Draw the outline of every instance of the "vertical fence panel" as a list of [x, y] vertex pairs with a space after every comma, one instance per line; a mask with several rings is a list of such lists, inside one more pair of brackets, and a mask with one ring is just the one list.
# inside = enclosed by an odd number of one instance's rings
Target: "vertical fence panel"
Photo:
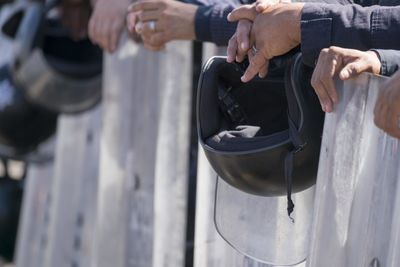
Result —
[[64, 115], [59, 117], [53, 181], [52, 186], [52, 203], [50, 211], [51, 220], [48, 237], [48, 248], [44, 266], [72, 267], [89, 266], [93, 234], [93, 226], [95, 217], [97, 194], [99, 151], [99, 142], [101, 119], [101, 106], [93, 110], [77, 115]]
[[44, 258], [47, 247], [48, 231], [50, 216], [49, 212], [51, 203], [51, 187], [54, 173], [53, 162], [43, 165], [34, 165], [29, 167], [24, 187], [24, 192], [18, 233], [18, 237], [16, 255], [16, 266], [23, 267], [39, 267], [44, 266]]
[[399, 230], [399, 201], [395, 199], [400, 194], [399, 177], [400, 148], [398, 140], [387, 136], [373, 124], [373, 111], [379, 89], [386, 79], [365, 74], [354, 80], [338, 84], [341, 101], [333, 113], [326, 116], [318, 177], [311, 251], [308, 266], [379, 266], [392, 267], [399, 266], [395, 255], [399, 252], [398, 234]]
[[29, 170], [25, 188], [22, 216], [20, 227], [17, 260], [16, 265], [20, 267], [34, 267], [61, 266], [70, 267], [89, 266], [91, 255], [91, 247], [93, 243], [93, 229], [96, 207], [99, 136], [101, 114], [100, 107], [94, 110], [77, 116], [59, 116], [54, 162], [50, 165], [42, 166], [32, 165]]
[[187, 166], [189, 147], [189, 119], [191, 87], [191, 43], [178, 42], [168, 45], [165, 51], [157, 53], [148, 52], [141, 46], [125, 40], [116, 55], [106, 56], [104, 84], [104, 115], [101, 142], [99, 198], [97, 220], [95, 258], [94, 266], [136, 266], [140, 267], [159, 266], [183, 266], [184, 262], [186, 218]]

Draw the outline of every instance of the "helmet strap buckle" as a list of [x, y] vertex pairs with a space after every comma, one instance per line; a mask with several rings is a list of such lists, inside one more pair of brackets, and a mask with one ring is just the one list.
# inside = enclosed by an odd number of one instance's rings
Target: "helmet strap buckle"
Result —
[[220, 87], [218, 91], [218, 98], [220, 102], [220, 106], [223, 112], [229, 119], [233, 124], [237, 125], [244, 124], [246, 121], [246, 117], [244, 112], [232, 94], [228, 93], [232, 90], [232, 87], [229, 87], [226, 91], [224, 90]]

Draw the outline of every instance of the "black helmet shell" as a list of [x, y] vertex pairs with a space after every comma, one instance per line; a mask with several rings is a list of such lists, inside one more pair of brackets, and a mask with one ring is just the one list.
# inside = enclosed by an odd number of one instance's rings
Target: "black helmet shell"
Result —
[[[299, 192], [313, 185], [316, 179], [323, 122], [323, 114], [315, 94], [310, 85], [310, 78], [313, 71], [301, 63], [301, 57], [298, 53], [285, 70], [284, 75], [275, 77], [271, 75], [265, 79], [256, 78], [245, 84], [240, 81], [243, 71], [240, 65], [236, 63], [227, 63], [225, 57], [212, 57], [204, 67], [199, 83], [197, 101], [197, 113], [198, 133], [201, 144], [210, 163], [219, 176], [231, 185], [248, 193], [264, 196], [279, 196], [287, 194], [287, 185], [285, 179], [285, 159], [290, 152], [297, 150], [294, 154], [292, 181], [292, 192]], [[296, 149], [293, 140], [293, 135], [302, 142]], [[222, 101], [224, 93], [228, 95], [228, 101]]]
[[19, 158], [26, 154], [35, 150], [39, 144], [45, 141], [53, 135], [56, 129], [57, 121], [57, 114], [38, 106], [32, 104], [26, 99], [22, 90], [16, 86], [10, 74], [10, 69], [7, 64], [0, 68], [0, 156], [10, 158]]

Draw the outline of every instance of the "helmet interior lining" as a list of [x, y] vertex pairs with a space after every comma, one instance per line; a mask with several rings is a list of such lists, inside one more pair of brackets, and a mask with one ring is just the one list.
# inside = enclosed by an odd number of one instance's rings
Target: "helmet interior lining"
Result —
[[[223, 105], [220, 105], [218, 114], [220, 122], [220, 127], [213, 135], [206, 139], [206, 143], [211, 147], [218, 150], [227, 151], [245, 151], [251, 149], [256, 149], [278, 143], [285, 142], [289, 137], [288, 130], [287, 107], [287, 102], [283, 79], [273, 79], [263, 80], [258, 78], [247, 84], [239, 83], [229, 90], [230, 97], [238, 104], [244, 115], [245, 119], [239, 124], [232, 121], [224, 109]], [[222, 90], [227, 90], [226, 82], [222, 80]]]

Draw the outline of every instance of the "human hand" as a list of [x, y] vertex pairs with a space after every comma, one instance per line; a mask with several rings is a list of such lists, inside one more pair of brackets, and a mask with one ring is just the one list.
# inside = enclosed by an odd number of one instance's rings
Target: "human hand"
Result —
[[83, 39], [87, 37], [88, 22], [90, 17], [91, 9], [90, 2], [87, 0], [65, 0], [60, 3], [59, 10], [61, 21], [64, 27], [69, 30], [71, 37], [75, 40], [79, 40]]
[[93, 43], [97, 44], [103, 49], [112, 54], [117, 48], [119, 39], [123, 29], [125, 25], [125, 20], [126, 10], [130, 2], [129, 0], [98, 0], [94, 2], [94, 10], [89, 23], [89, 36]]
[[338, 98], [334, 82], [334, 77], [338, 75], [341, 80], [346, 80], [363, 72], [370, 72], [376, 74], [380, 74], [381, 64], [380, 59], [376, 53], [372, 51], [367, 51], [367, 52], [351, 49], [346, 49], [332, 46], [332, 47], [324, 49], [320, 52], [318, 62], [312, 76], [311, 83], [319, 99], [323, 112], [333, 112], [333, 105], [338, 102]]
[[227, 62], [231, 63], [235, 61], [242, 62], [245, 58], [250, 48], [250, 34], [252, 26], [252, 21], [245, 19], [238, 22], [235, 34], [231, 37], [228, 44], [227, 53]]
[[380, 128], [393, 137], [400, 138], [400, 72], [397, 72], [390, 80], [383, 85], [380, 91], [377, 101], [375, 105], [374, 114], [374, 121], [376, 126]]
[[256, 50], [249, 59], [249, 66], [244, 74], [241, 78], [243, 82], [248, 82], [258, 73], [262, 72], [268, 62], [271, 58], [285, 54], [300, 44], [300, 27], [301, 13], [304, 3], [286, 4], [282, 3], [268, 6], [262, 13], [258, 13], [255, 7], [248, 5], [241, 6], [230, 13], [227, 19], [232, 22], [246, 19], [254, 22], [251, 33], [250, 43], [255, 43]]
[[[228, 45], [227, 56], [227, 61], [232, 62], [235, 60], [239, 62], [242, 62], [247, 54], [250, 48], [250, 37], [251, 29], [253, 21], [245, 19], [238, 22], [237, 28], [235, 33], [230, 40]], [[290, 0], [258, 0], [253, 4], [244, 6], [244, 8], [249, 9], [250, 12], [254, 12], [254, 10], [260, 13], [267, 9], [271, 5], [279, 3], [290, 3]]]
[[157, 51], [163, 49], [168, 42], [174, 40], [195, 40], [195, 28], [194, 24], [195, 16], [198, 7], [196, 5], [184, 3], [176, 1], [166, 0], [148, 0], [146, 1], [139, 1], [129, 6], [127, 20], [128, 30], [131, 32], [136, 32], [140, 34], [142, 38], [145, 47], [152, 51]]

